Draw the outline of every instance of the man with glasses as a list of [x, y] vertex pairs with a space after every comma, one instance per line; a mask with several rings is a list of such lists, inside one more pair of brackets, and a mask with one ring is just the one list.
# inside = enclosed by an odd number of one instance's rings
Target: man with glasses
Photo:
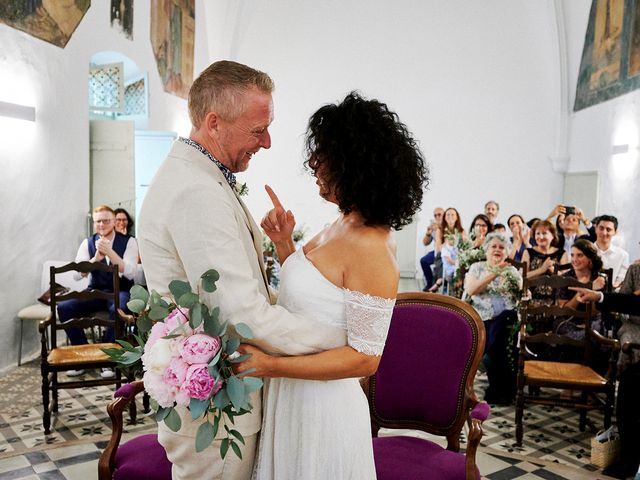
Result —
[[[99, 262], [117, 265], [120, 273], [120, 305], [124, 309], [129, 299], [129, 291], [133, 284], [133, 275], [138, 257], [138, 247], [135, 238], [125, 236], [115, 231], [115, 213], [110, 207], [103, 205], [94, 209], [92, 215], [95, 234], [82, 241], [78, 250], [75, 261]], [[61, 323], [80, 316], [85, 316], [97, 311], [108, 310], [110, 319], [115, 319], [115, 309], [113, 301], [103, 300], [82, 300], [72, 299], [58, 303], [58, 315]], [[111, 274], [96, 271], [91, 274], [88, 289], [107, 291], [112, 291], [112, 285]], [[66, 332], [72, 346], [89, 343], [83, 330], [79, 328], [67, 328]], [[104, 333], [102, 341], [113, 342], [115, 334], [113, 328], [108, 328]], [[83, 374], [83, 370], [69, 370], [66, 375], [77, 376]], [[103, 371], [103, 377], [108, 378], [114, 376], [112, 370]]]
[[[443, 220], [444, 210], [442, 207], [436, 207], [433, 212], [433, 218], [426, 230], [423, 240], [423, 245], [428, 246], [433, 243], [436, 231], [439, 225], [441, 225]], [[428, 291], [434, 283], [434, 273], [431, 268], [435, 261], [435, 251], [433, 249], [420, 259], [421, 265], [425, 279], [426, 285], [422, 291]]]

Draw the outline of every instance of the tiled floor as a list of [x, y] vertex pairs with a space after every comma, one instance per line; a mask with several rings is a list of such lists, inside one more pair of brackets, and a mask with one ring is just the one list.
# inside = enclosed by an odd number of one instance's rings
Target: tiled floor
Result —
[[[55, 420], [53, 434], [45, 437], [42, 432], [39, 390], [39, 370], [36, 362], [29, 362], [0, 379], [0, 479], [80, 479], [87, 480], [97, 478], [97, 460], [110, 434], [110, 424], [105, 407], [111, 398], [109, 387], [95, 387], [61, 392], [60, 411]], [[484, 435], [477, 459], [483, 478], [491, 480], [514, 479], [561, 479], [573, 480], [606, 478], [589, 461], [589, 443], [592, 432], [578, 432], [576, 413], [561, 409], [536, 406], [530, 410], [525, 421], [525, 439], [522, 449], [513, 446], [513, 406], [493, 408], [491, 417], [484, 425]], [[141, 423], [127, 427], [127, 437], [155, 429], [154, 419], [139, 415]], [[475, 388], [480, 395], [486, 383], [486, 377], [479, 373]], [[601, 424], [602, 417], [591, 413], [595, 424]], [[400, 432], [410, 434], [417, 432]]]

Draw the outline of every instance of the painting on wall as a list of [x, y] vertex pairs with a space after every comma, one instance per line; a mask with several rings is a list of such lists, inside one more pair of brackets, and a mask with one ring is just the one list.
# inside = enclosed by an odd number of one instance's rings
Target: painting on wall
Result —
[[193, 80], [193, 68], [195, 29], [195, 0], [151, 0], [151, 42], [157, 66], [165, 91], [186, 99]]
[[133, 40], [133, 0], [111, 0], [110, 18], [111, 26], [125, 35], [128, 39]]
[[1, 0], [0, 5], [0, 22], [27, 33], [33, 36], [62, 48], [65, 47], [90, 6], [92, 0]]
[[640, 2], [636, 0], [632, 1], [618, 0], [593, 0], [584, 45], [576, 92], [574, 112], [627, 93], [640, 87]]

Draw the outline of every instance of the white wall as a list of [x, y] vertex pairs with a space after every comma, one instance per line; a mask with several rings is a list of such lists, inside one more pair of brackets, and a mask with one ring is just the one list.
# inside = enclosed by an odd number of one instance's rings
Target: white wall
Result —
[[[314, 2], [294, 0], [196, 0], [196, 73], [216, 59], [230, 58], [268, 71], [276, 81], [276, 120], [272, 128], [273, 148], [254, 157], [250, 171], [241, 176], [251, 189], [247, 202], [258, 219], [269, 205], [261, 186], [268, 181], [311, 233], [335, 217], [335, 208], [320, 201], [313, 181], [302, 170], [302, 138], [309, 115], [324, 103], [338, 101], [353, 88], [387, 103], [413, 131], [431, 164], [432, 182], [418, 223], [421, 232], [434, 206], [457, 206], [466, 227], [488, 198], [501, 202], [501, 220], [516, 211], [527, 217], [545, 215], [562, 197], [562, 174], [553, 172], [549, 158], [562, 153], [558, 139], [562, 106], [560, 61], [566, 61], [571, 105], [590, 0], [560, 0], [565, 11], [568, 58], [559, 56], [554, 0], [491, 0], [486, 2], [418, 0], [327, 0]], [[186, 102], [162, 91], [149, 40], [149, 0], [136, 0], [133, 43], [110, 28], [108, 3], [96, 0], [64, 50], [0, 24], [0, 100], [35, 102], [38, 119], [29, 131], [10, 132], [0, 124], [0, 276], [0, 319], [4, 334], [0, 338], [0, 368], [16, 362], [18, 332], [15, 313], [39, 295], [40, 270], [43, 260], [72, 258], [84, 232], [89, 199], [89, 160], [87, 99], [87, 69], [91, 55], [102, 50], [121, 51], [149, 73], [151, 95], [149, 129], [187, 132]], [[633, 94], [571, 116], [569, 151], [571, 171], [599, 169], [609, 186], [616, 180], [609, 170], [611, 140], [617, 118], [635, 105], [637, 95]], [[619, 211], [638, 197], [616, 186], [602, 191], [601, 208], [616, 212], [629, 225], [632, 210]], [[8, 86], [16, 78], [26, 100]], [[33, 330], [27, 351], [37, 348]], [[626, 238], [640, 236], [625, 227]]]
[[[189, 127], [185, 101], [163, 92], [149, 40], [150, 5], [148, 0], [137, 0], [135, 4], [133, 42], [109, 26], [109, 2], [95, 0], [66, 47], [62, 49], [0, 23], [0, 100], [36, 105], [36, 124], [0, 119], [0, 324], [3, 332], [0, 336], [0, 368], [16, 363], [19, 334], [16, 314], [20, 308], [32, 303], [40, 294], [40, 278], [43, 261], [51, 259], [73, 259], [78, 246], [86, 231], [86, 217], [89, 207], [89, 163], [88, 70], [91, 57], [96, 52], [110, 50], [122, 52], [149, 73], [150, 95], [150, 111], [149, 128], [156, 130], [175, 130], [187, 135]], [[204, 26], [201, 21], [196, 30], [196, 70], [201, 70], [208, 60]], [[35, 325], [25, 325], [25, 354], [33, 353], [39, 346]], [[202, 16], [202, 2], [198, 0], [196, 14]]]
[[309, 115], [324, 103], [337, 101], [353, 88], [387, 103], [413, 131], [431, 165], [432, 181], [420, 219], [421, 232], [434, 206], [455, 206], [460, 210], [465, 228], [490, 197], [502, 205], [501, 218], [504, 222], [510, 213], [519, 212], [527, 217], [546, 215], [562, 194], [562, 176], [553, 172], [548, 158], [553, 155], [558, 101], [558, 72], [553, 5], [551, 1], [495, 0], [488, 2], [403, 0], [395, 2], [383, 0], [334, 0], [304, 3], [296, 0], [224, 0], [206, 8], [207, 22], [219, 32], [209, 38], [212, 58], [229, 58], [261, 68], [270, 73], [276, 82], [275, 109], [271, 150], [257, 155], [245, 177], [252, 191], [247, 203], [260, 217], [269, 205], [261, 185], [268, 181], [299, 220], [315, 231], [334, 216], [336, 210], [316, 199], [316, 186], [301, 170], [302, 135]]
[[[636, 91], [571, 114], [571, 131], [569, 172], [598, 171], [600, 176], [600, 190], [598, 214], [610, 213], [618, 217], [620, 223], [617, 242], [629, 251], [632, 262], [640, 256], [640, 225], [638, 213], [640, 202], [640, 159], [638, 150], [640, 131], [640, 92]], [[568, 47], [568, 60], [572, 90], [571, 97], [573, 101], [591, 3], [589, 0], [563, 0], [566, 16]], [[612, 145], [628, 144], [630, 149], [628, 154], [612, 156]]]

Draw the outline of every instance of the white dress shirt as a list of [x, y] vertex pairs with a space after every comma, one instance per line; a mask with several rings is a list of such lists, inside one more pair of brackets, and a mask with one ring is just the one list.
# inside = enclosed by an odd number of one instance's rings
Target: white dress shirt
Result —
[[624, 249], [612, 245], [606, 250], [602, 250], [596, 242], [596, 247], [599, 254], [602, 259], [604, 268], [606, 269], [611, 268], [613, 269], [613, 285], [615, 286], [620, 284], [624, 280], [629, 264], [629, 254]]

